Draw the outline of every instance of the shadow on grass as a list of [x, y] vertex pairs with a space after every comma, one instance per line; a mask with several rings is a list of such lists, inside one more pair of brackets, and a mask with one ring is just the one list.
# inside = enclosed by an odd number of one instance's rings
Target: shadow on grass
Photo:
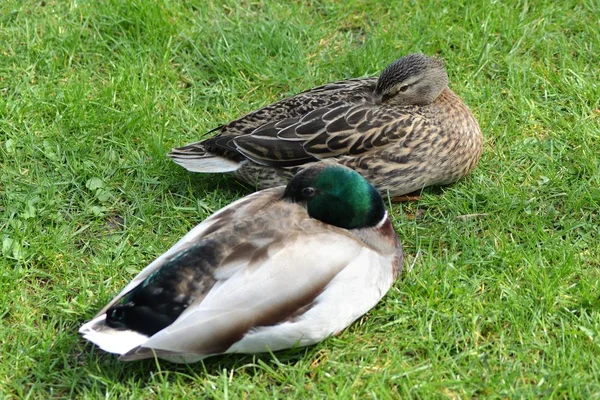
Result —
[[251, 377], [266, 373], [273, 379], [277, 381], [281, 367], [287, 369], [314, 357], [319, 351], [313, 346], [279, 351], [274, 353], [264, 353], [251, 355], [245, 354], [237, 354], [217, 355], [194, 363], [184, 364], [179, 364], [160, 359], [151, 359], [127, 362], [119, 360], [117, 355], [109, 354], [88, 343], [84, 343], [82, 338], [82, 344], [75, 347], [69, 356], [82, 371], [82, 386], [90, 387], [100, 383], [108, 386], [117, 382], [129, 385], [152, 385], [177, 378], [180, 383], [183, 378], [182, 383], [204, 381], [208, 378], [242, 372]]
[[190, 187], [194, 193], [200, 195], [206, 193], [217, 193], [221, 195], [225, 198], [240, 198], [259, 190], [259, 188], [251, 186], [236, 179], [232, 174], [226, 173], [196, 173], [187, 171], [182, 168], [174, 166], [166, 174], [170, 175], [167, 184], [167, 190], [174, 193], [185, 193]]

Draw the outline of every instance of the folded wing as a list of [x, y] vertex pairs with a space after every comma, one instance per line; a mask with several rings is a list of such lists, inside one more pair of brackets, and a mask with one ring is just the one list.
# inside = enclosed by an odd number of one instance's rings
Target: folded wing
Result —
[[290, 118], [274, 123], [269, 123], [258, 128], [250, 134], [234, 137], [233, 143], [238, 151], [250, 160], [261, 165], [280, 167], [296, 166], [308, 162], [343, 155], [360, 155], [381, 147], [403, 140], [414, 131], [423, 131], [430, 122], [411, 107], [390, 107], [361, 104], [357, 105], [341, 103], [337, 103], [317, 109], [297, 118]]
[[253, 254], [243, 268], [238, 268], [234, 274], [218, 282], [202, 301], [189, 307], [172, 325], [153, 336], [141, 346], [124, 355], [125, 360], [148, 357], [155, 353], [204, 356], [224, 352], [254, 328], [276, 325], [287, 320], [312, 303], [325, 289], [331, 280], [360, 254], [362, 249], [356, 240], [345, 235], [339, 235], [333, 244], [331, 231], [313, 234], [292, 234], [285, 240], [259, 250]]

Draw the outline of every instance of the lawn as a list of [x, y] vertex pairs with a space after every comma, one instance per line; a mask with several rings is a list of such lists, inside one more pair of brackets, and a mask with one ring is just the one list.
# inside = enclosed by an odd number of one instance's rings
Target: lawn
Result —
[[[282, 398], [393, 398], [398, 397], [445, 398], [600, 398], [600, 245], [599, 210], [600, 198], [600, 5], [599, 1], [395, 2], [369, 0], [324, 1], [87, 0], [3, 0], [0, 4], [0, 398], [8, 398]], [[255, 356], [224, 356], [185, 366], [158, 361], [123, 363], [83, 341], [76, 330], [137, 273], [207, 215], [254, 190], [228, 176], [190, 174], [164, 156], [172, 147], [199, 139], [209, 129], [277, 99], [333, 80], [374, 75], [398, 56], [416, 51], [445, 58], [452, 88], [474, 110], [485, 137], [484, 156], [473, 173], [453, 186], [425, 191], [419, 201], [391, 206], [392, 216], [406, 253], [405, 272], [379, 305], [339, 336], [309, 348]]]

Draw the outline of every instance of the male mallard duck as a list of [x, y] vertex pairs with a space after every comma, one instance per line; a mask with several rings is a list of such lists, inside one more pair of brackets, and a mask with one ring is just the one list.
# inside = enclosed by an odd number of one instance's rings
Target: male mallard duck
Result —
[[80, 330], [84, 337], [106, 351], [119, 354], [123, 360], [135, 360], [157, 356], [175, 362], [193, 362], [212, 355], [227, 353], [255, 353], [311, 345], [341, 331], [374, 306], [390, 288], [402, 267], [403, 258], [402, 249], [386, 211], [383, 200], [377, 190], [356, 172], [333, 163], [321, 163], [300, 171], [286, 186], [257, 192], [229, 205], [199, 224], [170, 249], [144, 269], [91, 321], [83, 325]]
[[368, 180], [382, 193], [397, 196], [419, 190], [427, 186], [449, 184], [468, 174], [476, 166], [482, 151], [482, 136], [478, 123], [469, 109], [448, 87], [448, 77], [442, 61], [419, 54], [409, 54], [390, 64], [378, 78], [352, 79], [324, 85], [272, 104], [215, 129], [219, 133], [211, 138], [172, 150], [169, 155], [176, 163], [193, 172], [234, 172], [238, 177], [249, 183], [263, 188], [281, 185], [304, 164], [324, 159], [332, 159], [357, 171]]

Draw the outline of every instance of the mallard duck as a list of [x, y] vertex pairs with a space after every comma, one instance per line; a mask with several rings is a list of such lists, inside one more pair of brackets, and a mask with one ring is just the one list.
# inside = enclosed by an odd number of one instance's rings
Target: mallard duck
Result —
[[233, 172], [244, 181], [262, 188], [282, 185], [296, 172], [299, 166], [324, 159], [330, 159], [356, 170], [382, 193], [397, 196], [420, 190], [427, 186], [450, 184], [468, 174], [477, 164], [482, 152], [482, 136], [478, 123], [469, 109], [448, 87], [448, 77], [442, 61], [422, 54], [409, 54], [395, 61], [384, 69], [379, 78], [351, 79], [320, 86], [267, 106], [213, 130], [218, 135], [202, 141], [173, 149], [169, 155], [176, 163], [193, 172]]
[[286, 186], [256, 192], [222, 209], [195, 227], [170, 249], [146, 267], [90, 321], [79, 328], [84, 337], [107, 352], [119, 354], [122, 360], [135, 360], [157, 356], [174, 362], [192, 362], [221, 353], [258, 353], [314, 344], [341, 331], [374, 306], [388, 290], [401, 270], [403, 259], [402, 248], [378, 191], [356, 172], [333, 163], [326, 162], [302, 169]]

